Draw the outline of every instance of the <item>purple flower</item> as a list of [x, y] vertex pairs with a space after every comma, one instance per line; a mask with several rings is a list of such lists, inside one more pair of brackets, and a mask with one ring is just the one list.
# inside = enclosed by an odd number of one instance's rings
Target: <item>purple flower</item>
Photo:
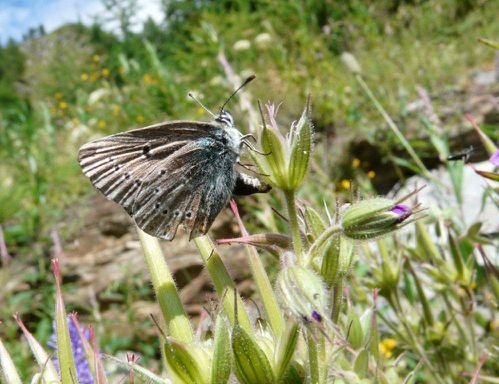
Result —
[[497, 151], [490, 157], [489, 161], [495, 166], [499, 166], [499, 150], [495, 150]]
[[318, 312], [314, 310], [313, 312], [312, 310], [312, 318], [316, 321], [320, 323], [322, 321], [322, 317]]
[[[82, 340], [79, 335], [77, 327], [70, 315], [67, 319], [72, 350], [78, 381], [79, 384], [94, 384], [93, 376], [88, 363]], [[54, 324], [54, 332], [48, 342], [48, 346], [57, 351], [57, 340], [55, 326], [55, 321]], [[82, 328], [82, 333], [87, 341], [90, 339], [90, 331], [86, 328]], [[60, 371], [57, 357], [55, 354], [53, 361], [57, 370]]]
[[398, 216], [398, 217], [395, 223], [396, 224], [402, 223], [405, 220], [412, 214], [412, 210], [407, 206], [402, 204], [396, 204], [390, 211]]

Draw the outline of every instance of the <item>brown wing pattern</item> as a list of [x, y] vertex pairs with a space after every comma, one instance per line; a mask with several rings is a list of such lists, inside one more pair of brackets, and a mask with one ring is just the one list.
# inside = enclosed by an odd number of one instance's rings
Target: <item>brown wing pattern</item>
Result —
[[229, 202], [235, 182], [234, 164], [236, 160], [235, 155], [226, 148], [221, 140], [224, 131], [218, 124], [180, 121], [164, 123], [103, 138], [84, 145], [79, 151], [79, 161], [83, 171], [90, 179], [93, 185], [108, 198], [118, 203], [133, 217], [140, 228], [151, 235], [169, 240], [173, 239], [179, 225], [183, 224], [191, 233], [191, 238], [206, 233], [218, 213]]

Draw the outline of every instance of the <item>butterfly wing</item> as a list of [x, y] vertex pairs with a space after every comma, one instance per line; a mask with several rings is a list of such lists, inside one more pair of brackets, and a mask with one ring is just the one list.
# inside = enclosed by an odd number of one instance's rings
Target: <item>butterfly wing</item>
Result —
[[114, 135], [85, 144], [79, 151], [79, 161], [83, 171], [90, 179], [93, 185], [108, 198], [118, 203], [133, 217], [140, 228], [151, 235], [169, 240], [173, 239], [178, 227], [182, 223], [191, 233], [191, 238], [206, 233], [217, 215], [230, 199], [236, 178], [234, 168], [238, 156], [226, 146], [224, 139], [225, 132], [219, 124], [182, 121], [165, 123]]

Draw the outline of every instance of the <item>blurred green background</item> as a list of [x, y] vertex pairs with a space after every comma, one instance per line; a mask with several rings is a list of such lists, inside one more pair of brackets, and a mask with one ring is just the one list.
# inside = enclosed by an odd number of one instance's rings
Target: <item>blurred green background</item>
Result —
[[[396, 181], [414, 172], [399, 145], [340, 57], [346, 52], [353, 54], [360, 65], [363, 76], [425, 162], [435, 167], [439, 157], [421, 130], [421, 115], [415, 107], [423, 89], [431, 98], [446, 135], [456, 137], [455, 148], [466, 148], [465, 134], [469, 127], [463, 121], [464, 112], [473, 112], [486, 132], [496, 139], [499, 122], [480, 102], [497, 91], [497, 79], [482, 85], [478, 77], [494, 70], [494, 50], [478, 42], [478, 38], [499, 38], [499, 2], [482, 0], [290, 1], [158, 1], [161, 16], [137, 24], [134, 19], [142, 4], [133, 0], [103, 0], [104, 10], [94, 22], [69, 23], [47, 32], [43, 26], [26, 31], [24, 39], [4, 40], [0, 49], [0, 219], [8, 251], [17, 263], [9, 269], [2, 269], [1, 281], [12, 283], [1, 297], [0, 320], [8, 319], [14, 311], [20, 311], [40, 340], [46, 340], [51, 331], [53, 288], [48, 272], [54, 237], [75, 240], [86, 228], [80, 211], [93, 209], [90, 201], [96, 193], [81, 172], [75, 158], [79, 146], [90, 139], [168, 119], [190, 119], [209, 120], [209, 116], [186, 96], [191, 89], [210, 108], [216, 110], [233, 90], [218, 57], [222, 51], [240, 78], [253, 74], [258, 77], [247, 89], [255, 106], [256, 100], [282, 102], [280, 117], [286, 124], [300, 115], [307, 93], [311, 93], [317, 146], [312, 175], [317, 192], [324, 188], [348, 195], [351, 179], [367, 182], [372, 193], [386, 193]], [[121, 308], [152, 294], [149, 286], [131, 280], [110, 282], [107, 299]], [[146, 357], [157, 353], [156, 345], [137, 344], [140, 328], [134, 333], [108, 343], [107, 352], [139, 347]], [[243, 131], [247, 117], [235, 101], [229, 107]], [[13, 324], [0, 330], [13, 340], [17, 330]], [[26, 348], [18, 344], [11, 346], [26, 356]], [[78, 308], [81, 313], [92, 313], [90, 308]]]

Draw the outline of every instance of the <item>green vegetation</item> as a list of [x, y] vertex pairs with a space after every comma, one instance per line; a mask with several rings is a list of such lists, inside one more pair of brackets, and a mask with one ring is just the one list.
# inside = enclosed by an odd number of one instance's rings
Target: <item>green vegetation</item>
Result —
[[[242, 243], [258, 244], [281, 258], [281, 266], [261, 251], [267, 274], [254, 247], [248, 245], [247, 252], [256, 291], [255, 297], [263, 311], [262, 327], [256, 327], [246, 315], [246, 305], [237, 300], [218, 254], [207, 237], [196, 242], [221, 304], [209, 332], [201, 336], [214, 339], [212, 348], [196, 340], [180, 302], [173, 309], [163, 303], [166, 294], [176, 298], [176, 291], [159, 288], [172, 282], [165, 276], [156, 276], [150, 267], [168, 338], [151, 337], [152, 322], [138, 325], [132, 303], [153, 297], [151, 287], [138, 284], [134, 279], [111, 283], [105, 293], [118, 311], [124, 312], [130, 325], [129, 334], [113, 337], [113, 324], [100, 319], [97, 337], [101, 350], [111, 355], [130, 349], [144, 356], [138, 364], [154, 371], [174, 373], [181, 382], [195, 382], [199, 378], [221, 383], [232, 368], [241, 382], [305, 382], [360, 382], [401, 382], [469, 383], [475, 373], [484, 382], [496, 382], [499, 371], [493, 345], [497, 345], [497, 278], [488, 264], [484, 246], [494, 243], [480, 232], [481, 223], [466, 224], [460, 215], [441, 210], [409, 226], [410, 235], [391, 232], [405, 224], [392, 215], [400, 209], [391, 199], [364, 200], [354, 205], [370, 212], [350, 210], [349, 216], [334, 208], [337, 201], [355, 203], [350, 193], [351, 182], [364, 195], [377, 194], [373, 182], [380, 176], [361, 160], [350, 156], [346, 142], [365, 139], [379, 151], [387, 170], [403, 178], [405, 172], [422, 174], [430, 185], [440, 185], [425, 171], [426, 160], [449, 155], [449, 130], [462, 125], [463, 110], [452, 110], [441, 124], [422, 113], [407, 113], [407, 104], [417, 98], [417, 85], [436, 96], [448, 91], [467, 92], [469, 70], [491, 67], [495, 49], [476, 41], [480, 38], [497, 40], [499, 3], [449, 0], [423, 1], [279, 1], [164, 1], [165, 24], [147, 21], [141, 33], [131, 32], [135, 2], [106, 0], [107, 17], [118, 22], [119, 32], [106, 32], [101, 25], [67, 25], [52, 33], [35, 32], [22, 43], [10, 42], [0, 49], [0, 216], [8, 250], [16, 258], [10, 266], [0, 269], [0, 286], [10, 281], [20, 287], [14, 295], [0, 296], [0, 337], [25, 382], [38, 372], [11, 316], [17, 311], [44, 347], [52, 330], [55, 291], [48, 261], [51, 228], [59, 224], [63, 238], [73, 235], [80, 224], [72, 216], [93, 192], [75, 160], [79, 146], [93, 138], [167, 119], [210, 119], [186, 94], [191, 90], [211, 109], [219, 107], [235, 86], [230, 69], [242, 78], [255, 73], [258, 78], [244, 91], [251, 96], [251, 108], [235, 101], [229, 106], [243, 132], [258, 124], [256, 100], [284, 102], [276, 119], [285, 127], [298, 118], [308, 93], [312, 95], [311, 119], [315, 127], [313, 156], [304, 160], [299, 151], [280, 158], [254, 158], [275, 189], [271, 194], [245, 200], [245, 223], [251, 233], [277, 233], [287, 237], [243, 238]], [[256, 130], [261, 148], [278, 153], [273, 146], [279, 129], [270, 125], [267, 131]], [[447, 166], [454, 187], [451, 193], [462, 204], [461, 188], [463, 164]], [[162, 260], [153, 240], [142, 235], [148, 264]], [[77, 309], [92, 324], [92, 308], [74, 306], [66, 311]], [[497, 191], [490, 187], [480, 198], [497, 203]], [[482, 127], [492, 140], [497, 140], [497, 124]], [[437, 115], [449, 99], [435, 97], [433, 107]], [[152, 382], [162, 382], [154, 375], [127, 364]], [[303, 143], [312, 143], [312, 133], [305, 128], [302, 118]], [[62, 335], [64, 314], [58, 305], [58, 333]], [[234, 356], [232, 367], [221, 358], [221, 350]], [[272, 211], [271, 206], [286, 214], [289, 224]], [[287, 169], [288, 179], [274, 172], [278, 168]], [[348, 217], [352, 220], [346, 227], [337, 221]], [[244, 362], [246, 352], [251, 350], [251, 364]], [[313, 287], [319, 294], [311, 296], [306, 287]], [[283, 328], [283, 315], [293, 324]], [[362, 240], [375, 237], [375, 246]], [[262, 369], [253, 373], [252, 364]]]

